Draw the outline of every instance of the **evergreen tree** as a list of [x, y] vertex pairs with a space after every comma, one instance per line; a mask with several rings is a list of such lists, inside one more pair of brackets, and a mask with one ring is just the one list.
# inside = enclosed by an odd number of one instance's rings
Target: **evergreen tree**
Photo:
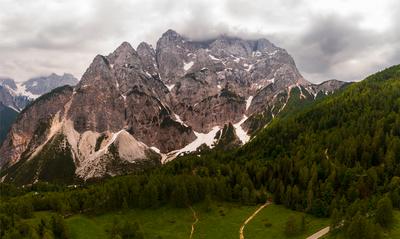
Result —
[[171, 200], [173, 204], [177, 207], [182, 207], [180, 208], [186, 207], [188, 206], [189, 202], [187, 191], [183, 183], [177, 183], [176, 187], [174, 189], [171, 194]]
[[384, 197], [378, 201], [377, 209], [375, 214], [375, 218], [377, 222], [378, 223], [383, 227], [389, 227], [393, 222], [394, 218], [393, 213], [393, 209], [391, 200], [386, 196]]
[[56, 216], [52, 216], [51, 223], [52, 221], [52, 229], [53, 233], [56, 238], [65, 239], [69, 238], [69, 235], [63, 218], [59, 215], [54, 215]]
[[333, 231], [334, 231], [338, 230], [341, 224], [342, 220], [340, 212], [335, 208], [332, 213], [331, 216], [330, 230]]

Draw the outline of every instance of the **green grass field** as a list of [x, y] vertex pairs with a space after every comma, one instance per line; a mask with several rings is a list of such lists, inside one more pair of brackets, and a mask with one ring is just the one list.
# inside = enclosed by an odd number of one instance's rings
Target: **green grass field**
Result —
[[67, 224], [70, 229], [72, 238], [74, 239], [95, 238], [108, 238], [107, 236], [106, 229], [111, 227], [112, 223], [116, 219], [135, 221], [139, 222], [142, 230], [143, 230], [146, 239], [151, 239], [188, 238], [190, 233], [190, 228], [193, 221], [192, 214], [189, 209], [181, 209], [166, 207], [161, 207], [163, 208], [142, 210], [138, 209], [121, 212], [108, 213], [100, 216], [92, 217], [81, 215], [76, 215], [67, 219]]
[[395, 214], [395, 219], [394, 226], [393, 226], [391, 231], [390, 231], [388, 239], [389, 238], [395, 239], [400, 238], [400, 212], [398, 209], [396, 212], [395, 210], [394, 216]]
[[[186, 208], [181, 209], [169, 207], [161, 207], [163, 208], [142, 210], [138, 209], [133, 209], [123, 212], [115, 212], [93, 217], [88, 215], [75, 215], [66, 219], [66, 222], [72, 239], [109, 238], [107, 231], [115, 219], [134, 221], [139, 222], [146, 239], [185, 239], [189, 238], [191, 226], [194, 221], [193, 215], [190, 209]], [[217, 203], [212, 206], [212, 211], [205, 211], [203, 205], [200, 204], [193, 207], [197, 214], [199, 221], [196, 225], [193, 239], [222, 239], [239, 238], [239, 229], [241, 225], [259, 206], [242, 206], [232, 203]], [[246, 239], [276, 239], [287, 238], [284, 233], [284, 228], [288, 217], [293, 216], [299, 219], [302, 213], [293, 211], [285, 208], [279, 205], [270, 205], [265, 208], [251, 221], [247, 225], [244, 231], [244, 235]], [[321, 229], [329, 224], [329, 219], [322, 219], [306, 215], [306, 228], [305, 232], [298, 236], [290, 237], [290, 239], [305, 238]], [[392, 239], [400, 238], [400, 211], [395, 211], [395, 224], [390, 232], [387, 232], [385, 238]], [[26, 220], [33, 225], [39, 225], [40, 219], [45, 218], [49, 219], [54, 213], [48, 212], [37, 212], [35, 218]], [[328, 235], [325, 239], [344, 239], [343, 235]], [[269, 222], [272, 225], [266, 226]]]
[[[76, 215], [67, 219], [67, 224], [71, 232], [71, 236], [75, 239], [86, 238], [107, 238], [106, 229], [110, 227], [112, 222], [117, 218], [124, 220], [136, 221], [140, 223], [141, 227], [145, 234], [145, 238], [152, 239], [173, 239], [189, 238], [191, 225], [194, 221], [193, 215], [190, 209], [179, 209], [167, 207], [162, 208], [147, 210], [131, 210], [124, 212], [118, 212], [105, 214], [100, 216], [92, 217], [84, 215]], [[193, 238], [198, 239], [216, 239], [239, 238], [239, 229], [241, 225], [259, 206], [242, 206], [232, 203], [218, 203], [213, 205], [211, 211], [205, 211], [202, 204], [194, 206], [194, 210], [196, 211], [199, 221], [196, 225]], [[264, 209], [246, 226], [245, 233], [245, 237], [254, 239], [261, 238], [286, 238], [284, 234], [284, 226], [288, 217], [291, 215], [299, 216], [301, 213], [286, 209], [282, 206], [271, 205]], [[307, 216], [307, 232], [298, 237], [290, 237], [293, 238], [304, 238], [304, 235], [313, 233], [328, 224], [328, 220]], [[273, 224], [267, 229], [264, 224], [266, 219]]]
[[[246, 227], [244, 232], [245, 238], [258, 239], [264, 239], [269, 238], [274, 239], [283, 238], [287, 238], [284, 232], [285, 225], [289, 217], [294, 216], [300, 223], [301, 212], [298, 212], [287, 209], [284, 206], [272, 204], [263, 209]], [[306, 224], [305, 231], [295, 236], [289, 237], [295, 239], [305, 238], [310, 235], [329, 225], [329, 219], [321, 218], [317, 218], [309, 215], [305, 215], [305, 220]], [[266, 223], [272, 224], [267, 227]]]
[[193, 238], [196, 239], [206, 239], [211, 238], [220, 239], [235, 238], [239, 238], [239, 230], [242, 223], [256, 210], [258, 206], [239, 206], [236, 204], [224, 203], [220, 203], [213, 206], [211, 211], [207, 212], [202, 209], [201, 205], [194, 208], [198, 215], [199, 221], [196, 225], [196, 229]]

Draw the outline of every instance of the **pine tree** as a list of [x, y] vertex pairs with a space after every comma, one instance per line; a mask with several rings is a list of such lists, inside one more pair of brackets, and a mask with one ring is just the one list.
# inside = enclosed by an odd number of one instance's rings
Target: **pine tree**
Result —
[[69, 238], [67, 228], [65, 224], [64, 220], [60, 215], [56, 215], [52, 217], [52, 231], [56, 238], [65, 239]]
[[338, 229], [341, 224], [342, 219], [341, 216], [340, 212], [335, 208], [332, 213], [331, 216], [331, 222], [330, 227], [332, 231], [336, 231]]
[[394, 218], [393, 213], [393, 209], [391, 200], [386, 196], [384, 197], [378, 201], [377, 209], [375, 214], [375, 218], [377, 222], [378, 223], [383, 227], [389, 227], [393, 222]]
[[177, 207], [181, 207], [181, 208], [185, 207], [189, 204], [189, 200], [188, 196], [187, 191], [183, 183], [178, 183], [174, 189], [171, 194], [171, 200], [173, 204]]

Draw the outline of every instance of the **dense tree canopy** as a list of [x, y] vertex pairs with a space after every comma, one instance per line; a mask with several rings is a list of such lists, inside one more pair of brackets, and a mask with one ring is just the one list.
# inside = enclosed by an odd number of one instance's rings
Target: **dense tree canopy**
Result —
[[[74, 187], [64, 187], [41, 183], [28, 187], [20, 188], [7, 184], [0, 184], [1, 196], [0, 212], [1, 236], [15, 234], [28, 233], [19, 219], [31, 217], [33, 211], [52, 210], [64, 215], [79, 213], [99, 213], [124, 208], [153, 208], [169, 204], [179, 207], [186, 207], [197, 202], [215, 200], [239, 202], [245, 204], [264, 203], [272, 193], [274, 203], [283, 204], [289, 208], [313, 214], [322, 217], [331, 216], [333, 229], [343, 230], [348, 237], [363, 235], [380, 237], [380, 228], [390, 224], [383, 215], [388, 215], [392, 209], [400, 207], [400, 66], [396, 66], [369, 77], [361, 83], [353, 84], [343, 91], [319, 101], [298, 112], [287, 114], [283, 117], [276, 119], [246, 145], [237, 150], [227, 151], [214, 150], [200, 156], [189, 155], [179, 158], [157, 169], [132, 175], [122, 176], [95, 183], [88, 183]], [[140, 228], [133, 224], [134, 231], [125, 230], [128, 226], [116, 222], [112, 236], [135, 235], [140, 238]], [[58, 227], [45, 226], [52, 234], [63, 233]], [[289, 221], [287, 227], [289, 235], [294, 229], [293, 221]], [[62, 220], [55, 220], [53, 224], [62, 225]], [[366, 233], [372, 230], [375, 234]]]

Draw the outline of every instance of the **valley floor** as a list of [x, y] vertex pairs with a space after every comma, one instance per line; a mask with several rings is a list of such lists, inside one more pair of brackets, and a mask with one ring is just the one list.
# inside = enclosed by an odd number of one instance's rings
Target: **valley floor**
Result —
[[[71, 237], [75, 239], [86, 238], [108, 238], [106, 231], [115, 219], [120, 219], [139, 222], [139, 223], [147, 239], [178, 239], [182, 238], [186, 239], [190, 237], [192, 224], [196, 221], [193, 216], [193, 212], [188, 208], [181, 209], [166, 207], [155, 209], [134, 209], [123, 212], [118, 212], [110, 213], [94, 217], [83, 215], [76, 215], [69, 218], [66, 221], [71, 233]], [[206, 210], [203, 204], [193, 206], [199, 221], [195, 224], [193, 239], [207, 239], [211, 238], [216, 239], [239, 238], [239, 230], [244, 221], [258, 209], [260, 205], [254, 206], [242, 206], [232, 203], [219, 203], [212, 206], [211, 210]], [[283, 206], [271, 204], [261, 210], [253, 219], [249, 221], [244, 230], [244, 238], [258, 239], [279, 238], [287, 238], [284, 232], [285, 225], [288, 218], [291, 216], [298, 218], [303, 214], [284, 208]], [[329, 224], [329, 220], [317, 218], [306, 215], [306, 230], [298, 235], [289, 238], [304, 238], [325, 227]]]
[[[94, 238], [99, 239], [106, 238], [110, 238], [107, 231], [115, 220], [120, 220], [135, 221], [139, 223], [146, 239], [186, 239], [190, 237], [193, 224], [194, 228], [192, 238], [197, 239], [222, 239], [239, 238], [239, 230], [244, 221], [252, 215], [260, 206], [243, 206], [233, 203], [215, 203], [209, 211], [201, 204], [193, 206], [193, 209], [196, 213], [198, 220], [196, 224], [193, 215], [193, 211], [189, 208], [183, 208], [179, 209], [171, 207], [163, 207], [155, 209], [133, 209], [105, 214], [97, 216], [81, 215], [75, 215], [66, 219], [67, 226], [70, 235], [72, 239]], [[282, 239], [286, 238], [295, 239], [305, 238], [315, 233], [329, 225], [329, 219], [323, 218], [317, 218], [309, 215], [305, 215], [305, 230], [298, 235], [287, 237], [285, 234], [285, 227], [289, 217], [293, 217], [298, 219], [305, 214], [287, 209], [280, 205], [270, 204], [258, 212], [246, 225], [244, 229], [244, 239]], [[395, 224], [390, 232], [385, 234], [385, 238], [390, 239], [400, 238], [400, 211], [395, 211]], [[41, 218], [49, 217], [54, 213], [48, 212], [38, 212], [33, 219], [28, 219], [29, 223], [36, 225], [39, 223]], [[343, 235], [333, 235], [329, 234], [322, 239], [344, 239]]]

